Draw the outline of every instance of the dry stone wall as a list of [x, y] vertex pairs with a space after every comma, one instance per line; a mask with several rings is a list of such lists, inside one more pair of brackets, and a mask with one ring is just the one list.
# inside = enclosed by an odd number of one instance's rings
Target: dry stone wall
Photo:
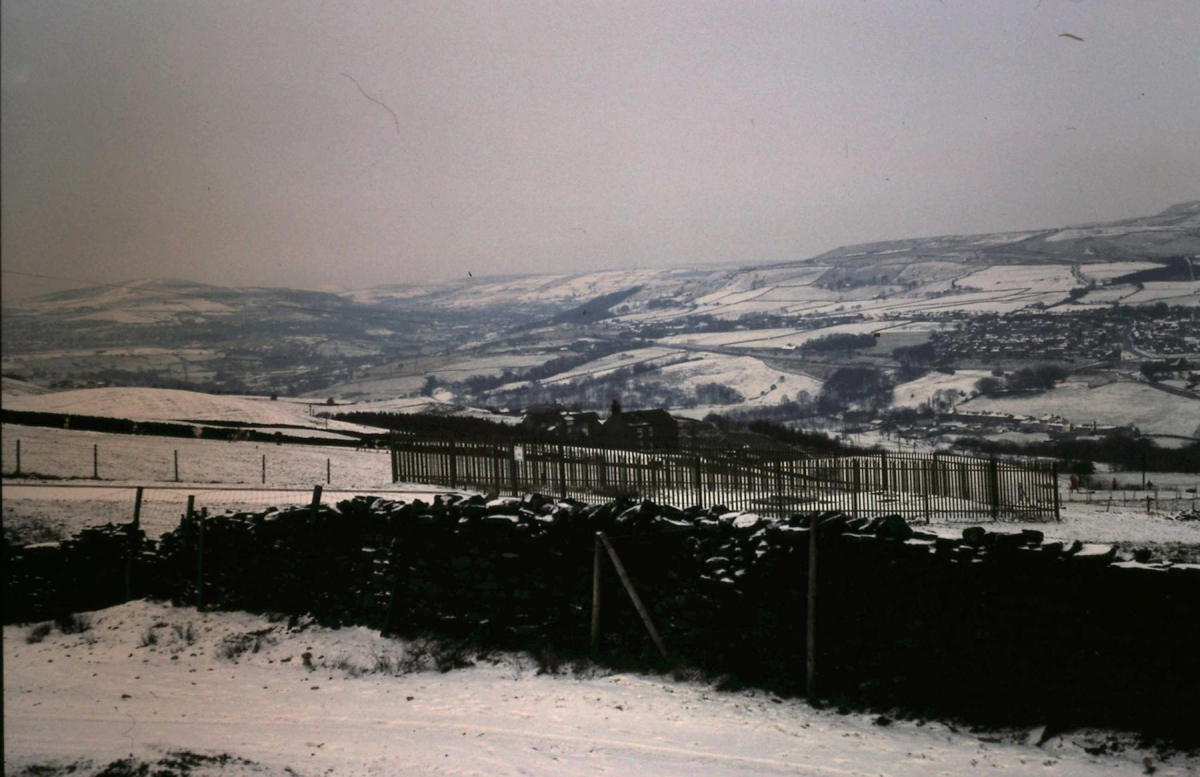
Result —
[[[186, 523], [155, 544], [121, 526], [92, 529], [62, 543], [6, 548], [5, 622], [25, 622], [120, 602], [131, 551], [133, 596], [154, 596], [213, 607], [312, 616], [329, 625], [363, 624], [401, 635], [434, 633], [487, 646], [583, 655], [588, 647], [596, 531], [608, 534], [675, 659], [742, 683], [787, 693], [804, 691], [809, 532], [818, 534], [817, 692], [835, 701], [958, 716], [981, 722], [1129, 727], [1194, 743], [1200, 705], [1200, 566], [1125, 562], [1110, 547], [1045, 541], [1040, 532], [996, 533], [973, 526], [950, 538], [909, 526], [902, 518], [854, 519], [839, 513], [797, 515], [782, 522], [750, 514], [619, 501], [593, 506], [530, 495], [519, 499], [438, 497], [431, 504], [358, 497], [329, 506], [224, 515]], [[602, 654], [613, 663], [643, 665], [662, 663], [607, 558], [602, 559]], [[203, 591], [197, 591], [203, 542]]]

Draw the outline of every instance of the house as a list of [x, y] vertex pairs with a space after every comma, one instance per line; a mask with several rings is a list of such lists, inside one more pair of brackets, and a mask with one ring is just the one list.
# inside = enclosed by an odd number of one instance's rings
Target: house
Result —
[[599, 415], [594, 412], [565, 411], [559, 408], [538, 408], [528, 412], [522, 422], [521, 427], [537, 435], [546, 435], [581, 440], [595, 439], [600, 431], [602, 425]]
[[602, 437], [607, 444], [624, 447], [651, 448], [677, 447], [679, 440], [679, 424], [667, 411], [661, 409], [613, 413], [602, 427]]

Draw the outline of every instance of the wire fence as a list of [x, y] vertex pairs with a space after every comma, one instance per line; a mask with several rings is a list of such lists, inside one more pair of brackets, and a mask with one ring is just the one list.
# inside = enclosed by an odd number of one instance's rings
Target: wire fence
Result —
[[0, 453], [0, 471], [5, 477], [32, 479], [44, 478], [155, 483], [218, 483], [299, 487], [319, 483], [327, 485], [380, 485], [390, 482], [387, 450], [344, 448], [246, 442], [233, 442], [100, 433], [6, 426]]
[[898, 514], [922, 520], [1059, 520], [1057, 464], [1035, 461], [1017, 463], [940, 454], [878, 454], [814, 459], [784, 453], [741, 450], [634, 451], [541, 442], [522, 444], [403, 438], [392, 443], [392, 479], [515, 494], [533, 491], [584, 501], [616, 497], [646, 498], [678, 506], [717, 506], [781, 516], [808, 510], [839, 510], [855, 515]]

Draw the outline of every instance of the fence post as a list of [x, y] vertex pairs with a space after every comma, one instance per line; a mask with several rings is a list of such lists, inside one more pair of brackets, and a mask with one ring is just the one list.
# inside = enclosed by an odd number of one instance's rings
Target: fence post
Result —
[[881, 471], [881, 489], [885, 492], [889, 491], [889, 482], [888, 459], [886, 451], [882, 452], [880, 457]]
[[806, 620], [806, 697], [811, 701], [815, 699], [816, 646], [816, 607], [817, 585], [817, 532], [819, 520], [819, 515], [814, 512], [810, 521], [808, 580]]
[[1056, 523], [1061, 521], [1060, 510], [1059, 484], [1058, 475], [1058, 462], [1054, 461], [1051, 468], [1054, 515]]
[[261, 481], [265, 486], [266, 480], [266, 456], [267, 455], [263, 454], [261, 464]]
[[131, 601], [132, 595], [132, 586], [133, 568], [135, 560], [135, 548], [137, 544], [137, 535], [140, 530], [140, 515], [143, 496], [143, 486], [136, 487], [133, 519], [130, 528], [127, 552], [127, 563], [125, 573], [125, 602]]
[[704, 499], [703, 491], [702, 470], [702, 459], [700, 455], [695, 455], [695, 476], [696, 506], [702, 507]]
[[198, 525], [197, 573], [197, 583], [196, 606], [198, 611], [202, 611], [204, 604], [203, 589], [204, 573], [203, 569], [204, 561], [204, 526], [207, 515], [207, 508], [202, 508], [199, 518]]
[[[191, 530], [192, 525], [195, 499], [195, 495], [188, 495], [186, 510], [183, 520], [183, 536], [185, 545], [184, 552], [181, 560], [186, 560], [186, 551], [190, 541]], [[179, 569], [181, 587], [187, 575], [186, 562]]]
[[861, 482], [860, 461], [857, 457], [852, 460], [852, 475], [853, 479], [852, 484], [853, 491], [852, 512], [855, 518], [859, 517], [860, 511], [860, 498]]
[[16, 443], [16, 475], [21, 475], [21, 440], [17, 438]]
[[331, 484], [331, 459], [327, 458], [326, 484]]
[[778, 512], [778, 516], [781, 520], [785, 517], [784, 512], [783, 473], [782, 472], [782, 462], [780, 457], [776, 457], [774, 464], [775, 472], [775, 485], [777, 494]]
[[567, 488], [565, 460], [565, 448], [563, 444], [559, 442], [558, 449], [558, 475], [560, 486], [560, 498], [566, 499], [568, 490]]
[[173, 454], [174, 456], [174, 482], [180, 482], [179, 473], [179, 467], [178, 450], [174, 450]]
[[392, 482], [396, 483], [400, 482], [399, 461], [399, 452], [394, 439], [389, 447], [391, 460]]
[[312, 499], [310, 505], [310, 514], [313, 519], [316, 519], [321, 502], [322, 492], [322, 485], [314, 485], [313, 490]]
[[510, 442], [509, 449], [509, 473], [512, 496], [519, 496], [516, 454], [516, 445]]
[[457, 489], [458, 485], [457, 478], [457, 459], [456, 444], [454, 439], [449, 439], [449, 470], [450, 488]]
[[99, 479], [98, 474], [98, 444], [93, 444], [93, 479]]
[[602, 559], [600, 534], [598, 532], [594, 542], [593, 565], [593, 596], [591, 618], [591, 654], [593, 658], [598, 657], [599, 651], [599, 639], [601, 592], [601, 577]]
[[991, 516], [993, 521], [997, 521], [999, 516], [1000, 498], [998, 463], [994, 457], [989, 460], [988, 466], [989, 486], [989, 491], [991, 510]]
[[599, 537], [605, 546], [621, 581], [630, 597], [637, 611], [648, 631], [655, 645], [664, 659], [670, 660], [664, 644], [649, 614], [637, 593], [620, 560], [612, 544], [603, 532], [598, 532]]
[[931, 520], [930, 511], [930, 491], [932, 486], [930, 472], [933, 464], [926, 462], [918, 462], [919, 470], [921, 477], [924, 514], [926, 524], [929, 524]]

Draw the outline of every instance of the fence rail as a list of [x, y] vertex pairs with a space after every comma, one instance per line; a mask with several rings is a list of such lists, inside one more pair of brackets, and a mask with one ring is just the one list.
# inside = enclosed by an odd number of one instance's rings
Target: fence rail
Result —
[[923, 520], [1058, 520], [1059, 514], [1056, 464], [1032, 461], [1019, 463], [943, 454], [877, 454], [813, 459], [785, 453], [738, 450], [636, 451], [542, 442], [514, 443], [398, 438], [391, 451], [393, 482], [420, 482], [456, 488], [471, 487], [516, 495], [529, 490], [584, 501], [621, 496], [652, 499], [664, 504], [714, 506], [783, 516], [802, 511], [836, 509], [861, 517], [894, 513]]

